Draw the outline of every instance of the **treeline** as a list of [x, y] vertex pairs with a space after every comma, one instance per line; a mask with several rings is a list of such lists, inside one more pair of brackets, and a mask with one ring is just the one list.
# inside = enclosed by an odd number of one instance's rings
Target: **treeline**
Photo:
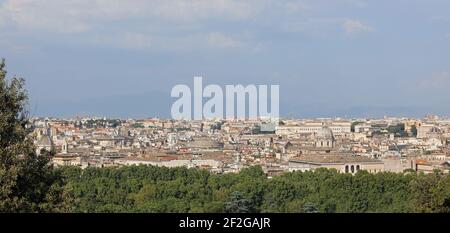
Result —
[[450, 212], [450, 176], [437, 172], [433, 174], [424, 174], [412, 172], [399, 174], [395, 173], [384, 173], [372, 174], [362, 171], [354, 175], [339, 173], [335, 170], [319, 169], [313, 172], [293, 172], [269, 179], [259, 166], [243, 169], [239, 174], [211, 174], [205, 170], [181, 168], [171, 168], [148, 166], [130, 166], [118, 168], [87, 168], [83, 170], [77, 167], [65, 167], [59, 169], [65, 183], [66, 192], [70, 193], [72, 205], [71, 212], [149, 212], [158, 213], [173, 212], [180, 213], [261, 212], [305, 213], [322, 212], [326, 213], [343, 212], [365, 213], [370, 212]]

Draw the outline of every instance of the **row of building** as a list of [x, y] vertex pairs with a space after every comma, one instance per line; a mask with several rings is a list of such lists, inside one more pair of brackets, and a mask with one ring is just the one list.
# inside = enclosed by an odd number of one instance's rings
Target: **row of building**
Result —
[[306, 171], [322, 168], [335, 169], [340, 172], [354, 174], [361, 170], [373, 173], [386, 171], [401, 172], [408, 170], [431, 172], [437, 169], [445, 172], [449, 172], [449, 158], [450, 120], [435, 118], [420, 119], [394, 118], [372, 119], [285, 119], [274, 121], [231, 121], [219, 120], [197, 121], [181, 121], [152, 118], [140, 120], [128, 120], [97, 118], [79, 118], [69, 119], [35, 118], [32, 126], [34, 130], [32, 136], [35, 141], [37, 153], [41, 153], [45, 150], [53, 152], [52, 162], [57, 166], [71, 165], [84, 167], [91, 166], [103, 167], [108, 166], [122, 166], [144, 164], [148, 165], [172, 167], [184, 166], [205, 169], [218, 173], [237, 172], [244, 167], [260, 165], [270, 176], [291, 171]]

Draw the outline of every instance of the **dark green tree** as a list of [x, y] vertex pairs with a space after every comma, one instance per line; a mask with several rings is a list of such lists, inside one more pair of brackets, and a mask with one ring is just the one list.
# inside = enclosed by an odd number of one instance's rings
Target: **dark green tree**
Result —
[[364, 122], [359, 121], [354, 121], [356, 122], [352, 122], [351, 125], [351, 132], [355, 132], [355, 126]]
[[411, 128], [411, 136], [416, 137], [417, 137], [417, 129], [416, 125], [412, 125]]
[[395, 136], [403, 137], [407, 136], [407, 135], [405, 131], [405, 126], [402, 122], [402, 124], [392, 125], [387, 128], [387, 130], [390, 134], [391, 133], [395, 134]]
[[241, 192], [236, 191], [232, 193], [231, 192], [229, 199], [225, 204], [225, 212], [228, 213], [251, 213], [252, 211], [252, 207], [250, 201], [243, 196]]
[[303, 211], [306, 213], [317, 213], [319, 212], [316, 206], [312, 203], [306, 203], [303, 207]]
[[29, 124], [25, 107], [27, 103], [27, 94], [24, 88], [24, 80], [20, 78], [14, 77], [9, 81], [6, 77], [6, 73], [4, 59], [0, 59], [0, 64], [0, 212], [40, 212], [61, 211], [65, 211], [64, 200], [63, 184], [58, 172], [54, 171], [49, 164], [50, 151], [41, 157], [37, 155], [32, 141], [28, 136], [30, 132]]

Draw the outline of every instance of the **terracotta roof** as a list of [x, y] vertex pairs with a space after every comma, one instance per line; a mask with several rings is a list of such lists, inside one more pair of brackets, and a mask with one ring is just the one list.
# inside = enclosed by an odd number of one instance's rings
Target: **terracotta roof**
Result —
[[430, 163], [429, 162], [423, 159], [417, 159], [416, 162], [416, 164], [422, 165], [426, 165]]

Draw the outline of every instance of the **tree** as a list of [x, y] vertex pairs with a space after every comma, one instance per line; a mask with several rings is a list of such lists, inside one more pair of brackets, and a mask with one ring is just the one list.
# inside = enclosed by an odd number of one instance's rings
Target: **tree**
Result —
[[411, 134], [413, 137], [417, 137], [417, 129], [416, 125], [412, 125], [411, 128]]
[[29, 124], [27, 112], [25, 108], [28, 100], [26, 91], [24, 89], [24, 80], [20, 78], [14, 77], [10, 80], [7, 80], [4, 59], [0, 59], [0, 64], [0, 212], [39, 212], [62, 211], [66, 210], [63, 200], [64, 196], [63, 183], [58, 172], [53, 170], [49, 164], [49, 160], [50, 152], [40, 156], [37, 155], [32, 141], [28, 136], [30, 132]]
[[394, 136], [398, 136], [403, 137], [407, 136], [406, 132], [405, 131], [405, 124], [401, 123], [402, 124], [392, 125], [387, 128], [388, 133], [392, 133], [396, 135]]
[[242, 193], [236, 191], [230, 194], [229, 201], [225, 203], [225, 212], [228, 213], [250, 213], [252, 208], [249, 200], [243, 197]]
[[316, 207], [313, 203], [306, 203], [303, 207], [304, 212], [307, 213], [317, 213], [319, 212]]
[[355, 126], [364, 122], [359, 121], [354, 121], [356, 122], [352, 122], [351, 125], [351, 132], [355, 132]]

